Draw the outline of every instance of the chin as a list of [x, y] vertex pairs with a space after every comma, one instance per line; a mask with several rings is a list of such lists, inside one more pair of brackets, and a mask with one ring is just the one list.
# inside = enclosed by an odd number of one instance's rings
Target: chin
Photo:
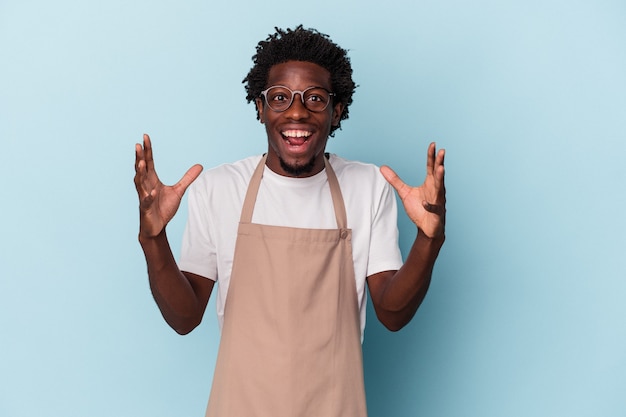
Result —
[[290, 164], [286, 162], [283, 158], [279, 157], [280, 164], [282, 169], [288, 174], [296, 177], [300, 176], [304, 174], [309, 174], [313, 171], [315, 164], [315, 157], [311, 158], [308, 163], [304, 164]]

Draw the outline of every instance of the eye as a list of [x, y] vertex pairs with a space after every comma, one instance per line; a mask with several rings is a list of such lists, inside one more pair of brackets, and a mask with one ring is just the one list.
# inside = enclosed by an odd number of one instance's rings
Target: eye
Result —
[[281, 87], [271, 87], [267, 92], [267, 100], [276, 103], [284, 103], [289, 101], [291, 97], [291, 93], [285, 89]]
[[316, 102], [323, 102], [325, 101], [324, 97], [318, 95], [312, 94], [307, 97], [308, 102], [309, 101]]
[[311, 91], [313, 92], [309, 92], [306, 96], [306, 101], [308, 102], [320, 104], [321, 103], [325, 103], [328, 101], [328, 97], [326, 93], [325, 92], [317, 91]]
[[270, 95], [270, 100], [273, 101], [279, 102], [286, 101], [287, 99], [286, 95], [282, 93], [277, 93], [271, 96]]
[[327, 103], [330, 97], [327, 91], [321, 88], [311, 88], [305, 92], [305, 99], [307, 103], [318, 105], [323, 105]]

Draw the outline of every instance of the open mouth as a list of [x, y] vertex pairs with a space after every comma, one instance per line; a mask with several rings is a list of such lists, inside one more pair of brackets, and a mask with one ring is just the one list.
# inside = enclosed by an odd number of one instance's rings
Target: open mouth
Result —
[[283, 138], [289, 145], [294, 146], [299, 146], [304, 144], [313, 133], [309, 131], [299, 130], [287, 130], [282, 132], [281, 133]]

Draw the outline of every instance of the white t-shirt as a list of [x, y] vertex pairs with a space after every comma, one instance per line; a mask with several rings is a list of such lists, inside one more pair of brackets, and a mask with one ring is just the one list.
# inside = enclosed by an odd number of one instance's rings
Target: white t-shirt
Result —
[[[221, 329], [241, 211], [249, 182], [262, 156], [253, 156], [231, 164], [222, 165], [204, 172], [188, 189], [188, 203], [189, 215], [183, 239], [179, 266], [181, 270], [217, 280], [217, 313]], [[375, 165], [346, 160], [331, 153], [329, 160], [338, 179], [347, 213], [348, 228], [352, 229], [353, 255], [357, 296], [359, 302], [362, 336], [365, 325], [366, 277], [387, 270], [397, 270], [403, 265], [398, 243], [397, 212], [394, 191], [382, 176]], [[267, 225], [307, 228], [337, 228], [336, 220], [325, 170], [314, 176], [305, 178], [295, 178], [280, 176], [266, 167], [254, 208], [252, 222]]]

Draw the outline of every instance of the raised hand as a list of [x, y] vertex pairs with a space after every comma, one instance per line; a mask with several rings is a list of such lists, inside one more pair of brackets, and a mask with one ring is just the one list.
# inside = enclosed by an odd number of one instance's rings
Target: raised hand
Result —
[[148, 135], [144, 133], [143, 140], [143, 147], [140, 143], [135, 145], [136, 158], [135, 163], [135, 175], [134, 180], [139, 199], [140, 217], [140, 237], [151, 238], [159, 235], [174, 216], [178, 209], [184, 193], [190, 184], [198, 177], [202, 170], [202, 166], [197, 164], [191, 167], [177, 183], [172, 186], [166, 186], [159, 179], [154, 167], [151, 141]]
[[424, 183], [417, 187], [412, 187], [403, 182], [397, 174], [388, 166], [381, 167], [381, 173], [397, 192], [403, 203], [407, 215], [426, 236], [432, 239], [445, 236], [445, 225], [446, 201], [444, 179], [445, 172], [444, 165], [445, 150], [441, 149], [437, 153], [435, 142], [429, 145], [427, 153], [427, 171]]

